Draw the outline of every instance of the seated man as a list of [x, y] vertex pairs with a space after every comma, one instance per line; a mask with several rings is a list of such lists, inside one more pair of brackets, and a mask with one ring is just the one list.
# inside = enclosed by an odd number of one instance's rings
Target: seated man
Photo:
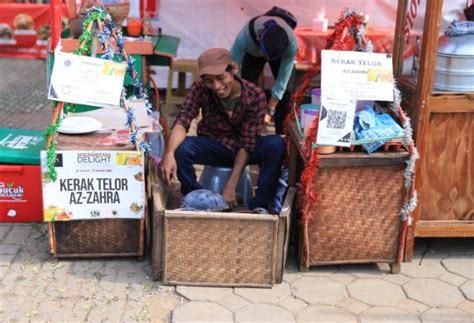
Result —
[[[193, 83], [176, 118], [162, 162], [162, 176], [166, 183], [177, 176], [181, 184], [181, 191], [183, 195], [200, 188], [193, 165], [197, 164], [226, 167], [232, 167], [232, 171], [222, 193], [224, 199], [231, 207], [236, 205], [235, 190], [243, 170], [247, 164], [259, 164], [260, 170], [255, 198], [250, 201], [250, 209], [257, 213], [265, 213], [273, 200], [286, 150], [283, 139], [277, 135], [261, 136], [263, 121], [266, 110], [266, 99], [263, 91], [255, 85], [237, 77], [238, 67], [232, 60], [228, 49], [214, 48], [203, 52], [198, 59], [200, 79]], [[199, 108], [202, 108], [202, 120], [198, 123], [197, 137], [187, 137], [186, 134], [193, 119], [198, 116]]]

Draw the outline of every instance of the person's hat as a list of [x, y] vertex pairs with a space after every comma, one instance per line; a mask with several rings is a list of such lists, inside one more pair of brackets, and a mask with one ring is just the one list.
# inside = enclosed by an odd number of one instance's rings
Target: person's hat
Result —
[[198, 57], [199, 73], [200, 76], [207, 75], [219, 75], [223, 73], [226, 69], [228, 65], [232, 63], [231, 55], [228, 49], [220, 48], [213, 48], [205, 51]]
[[259, 37], [259, 49], [263, 52], [265, 56], [271, 60], [279, 58], [287, 48], [289, 44], [289, 39], [287, 34], [285, 30], [277, 24], [274, 20], [269, 20], [264, 25], [264, 29], [260, 32]]

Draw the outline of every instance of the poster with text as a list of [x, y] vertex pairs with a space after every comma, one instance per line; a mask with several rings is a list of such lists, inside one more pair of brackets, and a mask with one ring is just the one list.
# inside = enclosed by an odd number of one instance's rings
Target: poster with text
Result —
[[43, 194], [44, 222], [109, 218], [129, 218], [136, 219], [143, 218], [145, 201], [144, 171], [144, 157], [142, 152], [128, 151], [63, 151], [56, 151], [55, 167], [57, 174], [56, 182], [51, 179], [48, 172], [46, 151], [41, 151], [41, 159]]
[[321, 84], [321, 109], [317, 141], [317, 145], [333, 145], [346, 147], [350, 146], [357, 101], [364, 100], [393, 101], [393, 89], [392, 56], [388, 54], [344, 51], [323, 50], [321, 60], [322, 67]]
[[48, 92], [48, 99], [58, 101], [102, 107], [119, 107], [125, 74], [127, 65], [123, 63], [119, 63], [103, 59], [66, 53], [57, 51]]
[[321, 96], [337, 98], [342, 93], [357, 100], [393, 101], [393, 80], [392, 55], [384, 53], [371, 53], [363, 52], [343, 51], [323, 50], [322, 55]]

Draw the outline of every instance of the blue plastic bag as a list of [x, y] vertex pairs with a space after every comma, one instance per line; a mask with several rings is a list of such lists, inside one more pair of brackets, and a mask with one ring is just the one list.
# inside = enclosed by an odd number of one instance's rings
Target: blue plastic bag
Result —
[[189, 210], [212, 211], [222, 211], [229, 208], [228, 205], [220, 194], [211, 191], [206, 189], [199, 189], [191, 192], [187, 194], [183, 197], [181, 207], [184, 210]]
[[377, 114], [371, 107], [367, 107], [356, 114], [355, 118], [354, 131], [357, 140], [364, 141], [369, 141], [365, 143], [363, 141], [362, 145], [367, 152], [371, 153], [383, 145], [386, 141], [403, 137], [403, 129], [393, 119], [388, 113]]

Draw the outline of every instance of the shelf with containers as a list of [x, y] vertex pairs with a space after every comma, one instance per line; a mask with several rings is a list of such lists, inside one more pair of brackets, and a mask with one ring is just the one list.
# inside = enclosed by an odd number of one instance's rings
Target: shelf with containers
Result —
[[[417, 165], [415, 187], [419, 194], [419, 204], [413, 215], [414, 221], [408, 232], [405, 254], [405, 260], [412, 260], [415, 237], [474, 237], [474, 63], [474, 35], [469, 34], [452, 37], [444, 35], [448, 22], [441, 18], [450, 13], [450, 2], [439, 0], [417, 2], [405, 0], [399, 0], [398, 7], [396, 33], [394, 48], [394, 72], [403, 97], [402, 107], [406, 110], [411, 118], [416, 144], [421, 158]], [[405, 47], [410, 45], [410, 34], [418, 34], [418, 51], [408, 59], [404, 59], [402, 54]], [[463, 17], [463, 8], [459, 7], [458, 17]], [[424, 12], [424, 17], [419, 13]]]

